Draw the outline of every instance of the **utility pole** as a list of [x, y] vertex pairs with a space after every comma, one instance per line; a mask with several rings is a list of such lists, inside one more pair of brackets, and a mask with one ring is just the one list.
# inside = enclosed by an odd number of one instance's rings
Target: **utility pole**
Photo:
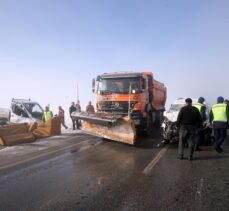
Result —
[[77, 103], [79, 100], [79, 92], [78, 83], [77, 86]]

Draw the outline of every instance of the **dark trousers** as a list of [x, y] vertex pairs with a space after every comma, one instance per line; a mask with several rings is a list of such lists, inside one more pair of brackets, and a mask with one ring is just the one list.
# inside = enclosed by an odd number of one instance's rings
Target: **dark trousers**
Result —
[[62, 126], [63, 126], [67, 129], [68, 128], [65, 124], [65, 118], [63, 117], [61, 117], [61, 122]]
[[194, 151], [194, 147], [196, 142], [197, 131], [197, 127], [196, 126], [188, 125], [182, 125], [179, 132], [179, 139], [178, 154], [181, 156], [183, 156], [184, 152], [185, 144], [188, 143], [189, 151], [189, 156], [192, 156]]
[[195, 147], [198, 147], [203, 144], [204, 138], [204, 131], [198, 131], [196, 134], [196, 138]]
[[226, 138], [227, 134], [227, 129], [225, 128], [216, 128], [218, 129], [214, 129], [214, 134], [215, 140], [214, 147], [216, 148], [220, 148]]
[[76, 120], [72, 118], [73, 130], [77, 129], [75, 128], [76, 124]]
[[80, 121], [79, 119], [76, 119], [76, 126], [78, 130], [80, 127], [81, 122]]

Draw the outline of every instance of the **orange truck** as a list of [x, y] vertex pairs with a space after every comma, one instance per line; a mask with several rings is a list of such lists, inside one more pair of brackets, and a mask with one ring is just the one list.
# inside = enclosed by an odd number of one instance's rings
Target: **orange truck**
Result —
[[165, 109], [165, 105], [167, 92], [166, 88], [163, 83], [161, 83], [154, 79], [153, 73], [149, 72], [116, 72], [114, 73], [105, 73], [96, 77], [93, 81], [93, 92], [96, 93], [96, 113], [87, 113], [83, 112], [79, 113], [73, 113], [73, 117], [83, 120], [82, 123], [82, 130], [93, 135], [133, 145], [136, 141], [137, 133], [139, 131], [144, 131], [148, 134], [151, 134], [153, 127], [161, 127], [163, 113]]

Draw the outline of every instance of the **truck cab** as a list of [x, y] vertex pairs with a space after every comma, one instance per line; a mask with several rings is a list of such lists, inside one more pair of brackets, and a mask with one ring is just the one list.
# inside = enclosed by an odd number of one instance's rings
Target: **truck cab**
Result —
[[32, 101], [29, 99], [12, 99], [11, 104], [11, 110], [10, 121], [14, 123], [25, 123], [23, 122], [29, 123], [37, 121], [37, 122], [41, 122], [44, 110], [43, 109], [39, 104], [39, 103]]

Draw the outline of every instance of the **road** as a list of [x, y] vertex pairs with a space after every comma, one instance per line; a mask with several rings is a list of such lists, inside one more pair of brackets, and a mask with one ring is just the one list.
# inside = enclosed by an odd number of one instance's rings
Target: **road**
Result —
[[136, 147], [105, 140], [79, 133], [68, 133], [63, 136], [40, 140], [31, 144], [26, 144], [13, 147], [1, 148], [0, 153], [0, 195], [1, 199], [0, 210], [116, 210], [207, 210], [229, 210], [229, 152], [228, 143], [224, 147], [224, 153], [219, 154], [210, 147], [203, 147], [204, 151], [195, 153], [195, 161], [177, 160], [177, 145], [157, 147], [161, 140], [160, 131], [155, 131], [152, 138], [141, 137]]

